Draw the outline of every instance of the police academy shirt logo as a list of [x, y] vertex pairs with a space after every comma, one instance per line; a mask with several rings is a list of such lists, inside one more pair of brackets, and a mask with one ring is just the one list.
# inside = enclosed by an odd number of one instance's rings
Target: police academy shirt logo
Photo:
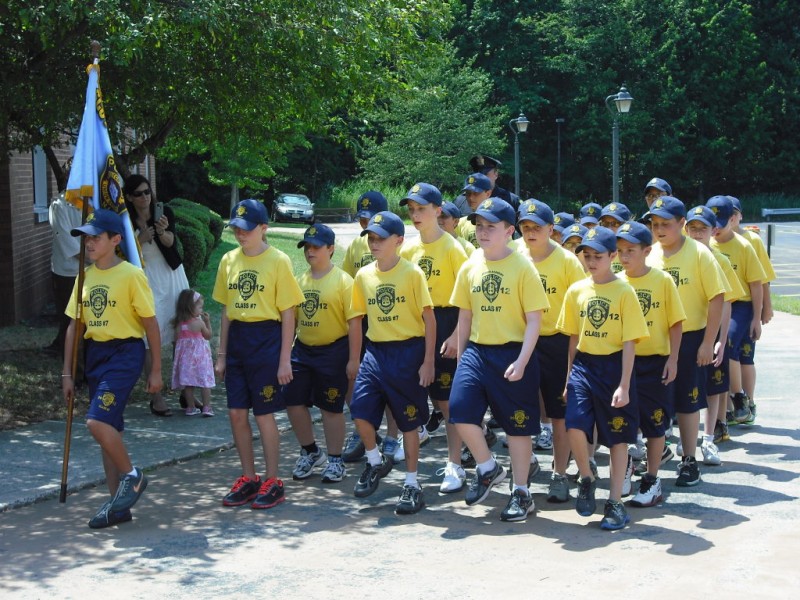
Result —
[[418, 265], [425, 274], [426, 280], [430, 279], [433, 269], [433, 262], [432, 258], [425, 256], [418, 261]]
[[488, 301], [489, 303], [493, 303], [498, 296], [502, 285], [502, 275], [499, 273], [490, 271], [482, 276], [481, 286], [481, 290], [484, 296]]
[[320, 299], [320, 294], [318, 290], [308, 290], [304, 292], [305, 300], [301, 306], [303, 312], [307, 319], [311, 319], [316, 313], [320, 305], [319, 297]]
[[590, 300], [588, 304], [587, 316], [590, 323], [595, 329], [599, 329], [605, 322], [609, 315], [610, 309], [610, 305], [607, 299], [595, 297]]
[[241, 298], [246, 301], [252, 296], [256, 289], [257, 285], [257, 275], [255, 271], [243, 271], [239, 273], [238, 284], [238, 290]]
[[672, 278], [677, 288], [680, 284], [680, 270], [677, 268], [666, 268], [665, 270]]
[[651, 293], [646, 290], [637, 290], [637, 295], [642, 312], [645, 317], [647, 315], [651, 307]]
[[103, 314], [108, 304], [108, 290], [104, 287], [94, 287], [90, 292], [89, 305], [94, 316], [99, 319]]
[[376, 290], [376, 300], [379, 308], [386, 316], [393, 310], [395, 302], [395, 285], [379, 285]]

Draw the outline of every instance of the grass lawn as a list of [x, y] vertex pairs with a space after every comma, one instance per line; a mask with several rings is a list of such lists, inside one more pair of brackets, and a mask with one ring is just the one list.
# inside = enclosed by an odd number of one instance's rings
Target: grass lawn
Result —
[[[0, 430], [16, 428], [31, 423], [52, 419], [65, 419], [66, 411], [61, 392], [61, 360], [45, 353], [42, 349], [50, 344], [57, 332], [57, 318], [53, 315], [45, 315], [14, 326], [0, 328]], [[221, 242], [210, 258], [208, 267], [199, 275], [194, 287], [206, 298], [206, 310], [210, 313], [214, 335], [218, 336], [221, 305], [211, 299], [218, 264], [225, 253], [237, 246], [235, 238], [227, 227], [223, 233]], [[296, 275], [303, 272], [307, 267], [302, 250], [297, 248], [297, 241], [301, 239], [304, 228], [297, 228], [297, 235], [268, 231], [268, 242], [289, 255]], [[162, 368], [167, 401], [174, 413], [178, 406], [178, 394], [168, 392], [172, 369], [171, 351], [164, 349]], [[77, 393], [75, 417], [76, 421], [84, 415], [88, 405], [88, 398], [85, 387]], [[141, 381], [132, 392], [131, 403], [149, 402]], [[216, 337], [212, 341], [212, 347], [216, 349], [217, 341]], [[337, 252], [339, 264], [343, 253]]]
[[771, 297], [772, 301], [773, 310], [785, 312], [795, 315], [800, 315], [800, 297], [784, 296], [774, 295]]

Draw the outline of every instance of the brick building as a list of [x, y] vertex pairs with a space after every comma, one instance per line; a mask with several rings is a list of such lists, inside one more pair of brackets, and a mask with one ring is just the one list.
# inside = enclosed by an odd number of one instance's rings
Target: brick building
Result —
[[[50, 263], [52, 235], [48, 219], [48, 203], [58, 192], [54, 177], [42, 150], [38, 149], [30, 153], [15, 153], [7, 158], [0, 157], [0, 289], [3, 297], [0, 303], [0, 326], [15, 324], [24, 319], [39, 315], [52, 300]], [[155, 189], [155, 159], [150, 157], [132, 171], [141, 173], [152, 181]], [[54, 149], [60, 163], [64, 164], [71, 155], [73, 148]]]

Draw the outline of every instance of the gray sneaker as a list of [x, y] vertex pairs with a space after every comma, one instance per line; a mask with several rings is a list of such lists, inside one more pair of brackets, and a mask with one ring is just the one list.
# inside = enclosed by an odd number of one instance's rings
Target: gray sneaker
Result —
[[595, 491], [596, 487], [596, 482], [589, 477], [583, 477], [579, 482], [578, 494], [576, 502], [576, 510], [579, 515], [587, 517], [592, 515], [596, 509]]
[[563, 503], [569, 501], [570, 497], [569, 489], [570, 489], [568, 480], [566, 476], [553, 473], [549, 484], [547, 496], [547, 501], [553, 503]]
[[117, 512], [110, 511], [111, 500], [107, 500], [101, 507], [91, 520], [88, 522], [88, 526], [93, 529], [99, 529], [108, 527], [132, 520], [131, 510], [127, 509]]
[[365, 447], [363, 442], [357, 432], [353, 432], [347, 437], [342, 454], [342, 457], [345, 462], [358, 462], [365, 454]]
[[344, 463], [341, 459], [330, 459], [322, 474], [322, 483], [336, 483], [341, 482], [346, 475], [346, 469]]
[[313, 472], [315, 468], [324, 465], [327, 459], [326, 453], [319, 449], [313, 453], [308, 453], [305, 449], [301, 449], [300, 457], [297, 459], [293, 473], [293, 480], [303, 480], [309, 477]]
[[497, 462], [495, 467], [487, 473], [481, 473], [479, 469], [476, 469], [476, 475], [470, 482], [465, 498], [466, 504], [470, 506], [481, 502], [486, 499], [492, 487], [503, 480], [506, 476], [506, 470]]
[[129, 509], [137, 502], [147, 486], [148, 481], [142, 470], [135, 466], [136, 472], [134, 476], [128, 474], [124, 475], [120, 478], [119, 486], [109, 508], [110, 511], [116, 513]]

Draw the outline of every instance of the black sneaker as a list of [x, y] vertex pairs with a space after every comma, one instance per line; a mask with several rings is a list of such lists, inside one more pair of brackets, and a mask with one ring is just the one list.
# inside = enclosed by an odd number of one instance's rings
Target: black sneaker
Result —
[[497, 462], [495, 466], [490, 472], [484, 474], [478, 469], [475, 476], [470, 482], [465, 498], [466, 504], [471, 505], [477, 504], [486, 499], [492, 487], [503, 480], [506, 476], [506, 470]]
[[259, 488], [258, 493], [251, 506], [252, 509], [269, 509], [285, 501], [284, 486], [281, 480], [273, 477], [263, 482]]
[[484, 435], [487, 446], [491, 448], [495, 445], [498, 439], [497, 436], [491, 428], [486, 427], [484, 430]]
[[675, 484], [678, 487], [691, 487], [699, 484], [701, 480], [699, 468], [696, 459], [691, 456], [687, 456], [680, 462], [678, 469], [678, 475]]
[[461, 462], [462, 468], [471, 469], [476, 467], [476, 461], [468, 447], [464, 447], [461, 454]]
[[490, 429], [500, 429], [502, 428], [500, 424], [495, 417], [491, 417], [487, 422], [486, 426]]
[[750, 417], [746, 420], [744, 422], [745, 425], [751, 425], [755, 422], [756, 416], [756, 405], [751, 402], [749, 405]]
[[135, 468], [137, 475], [123, 475], [120, 479], [119, 486], [114, 497], [111, 501], [109, 510], [113, 512], [119, 512], [131, 508], [139, 499], [147, 487], [148, 481], [141, 468]]
[[[537, 457], [534, 454], [532, 457], [532, 461], [529, 465], [527, 479], [527, 486], [530, 487], [536, 475], [538, 475], [541, 471], [541, 467]], [[509, 477], [509, 491], [513, 491], [514, 483], [513, 477]], [[510, 473], [514, 470], [509, 469]]]
[[359, 498], [364, 498], [369, 496], [377, 490], [380, 479], [388, 474], [392, 469], [392, 462], [387, 459], [385, 455], [381, 455], [381, 464], [374, 466], [367, 462], [364, 470], [358, 480], [354, 488], [354, 495]]
[[508, 503], [501, 514], [501, 520], [513, 522], [525, 520], [529, 514], [535, 511], [535, 507], [532, 495], [516, 488], [511, 494]]
[[421, 487], [414, 486], [409, 484], [405, 484], [395, 508], [395, 513], [399, 515], [414, 514], [418, 512], [425, 507], [425, 503]]
[[608, 530], [618, 530], [623, 528], [631, 521], [621, 501], [608, 500], [605, 505], [604, 512], [604, 516], [600, 524], [601, 529]]
[[715, 444], [718, 444], [725, 441], [731, 440], [727, 423], [717, 419], [715, 426], [714, 431], [714, 436], [713, 440]]
[[365, 447], [363, 442], [357, 432], [353, 432], [346, 438], [342, 454], [342, 458], [344, 462], [356, 462], [363, 458], [365, 451]]
[[749, 398], [743, 393], [739, 392], [732, 396], [732, 401], [734, 408], [733, 414], [735, 422], [740, 424], [746, 422], [751, 416], [749, 405]]
[[88, 523], [88, 526], [93, 529], [99, 529], [108, 527], [132, 520], [132, 515], [130, 509], [115, 512], [110, 510], [111, 499], [105, 503]]
[[428, 422], [426, 423], [425, 428], [428, 432], [431, 435], [438, 431], [440, 427], [444, 422], [443, 412], [437, 411], [432, 411], [429, 418]]
[[256, 476], [256, 479], [249, 479], [243, 475], [237, 479], [230, 491], [223, 499], [223, 505], [230, 507], [240, 506], [245, 504], [257, 497], [261, 482], [260, 477]]
[[735, 420], [733, 411], [726, 411], [726, 421], [729, 426], [732, 425], [736, 425], [737, 421]]
[[589, 477], [584, 477], [579, 480], [578, 493], [576, 503], [576, 510], [580, 516], [590, 516], [595, 513], [596, 507], [595, 493], [596, 487], [596, 482]]

